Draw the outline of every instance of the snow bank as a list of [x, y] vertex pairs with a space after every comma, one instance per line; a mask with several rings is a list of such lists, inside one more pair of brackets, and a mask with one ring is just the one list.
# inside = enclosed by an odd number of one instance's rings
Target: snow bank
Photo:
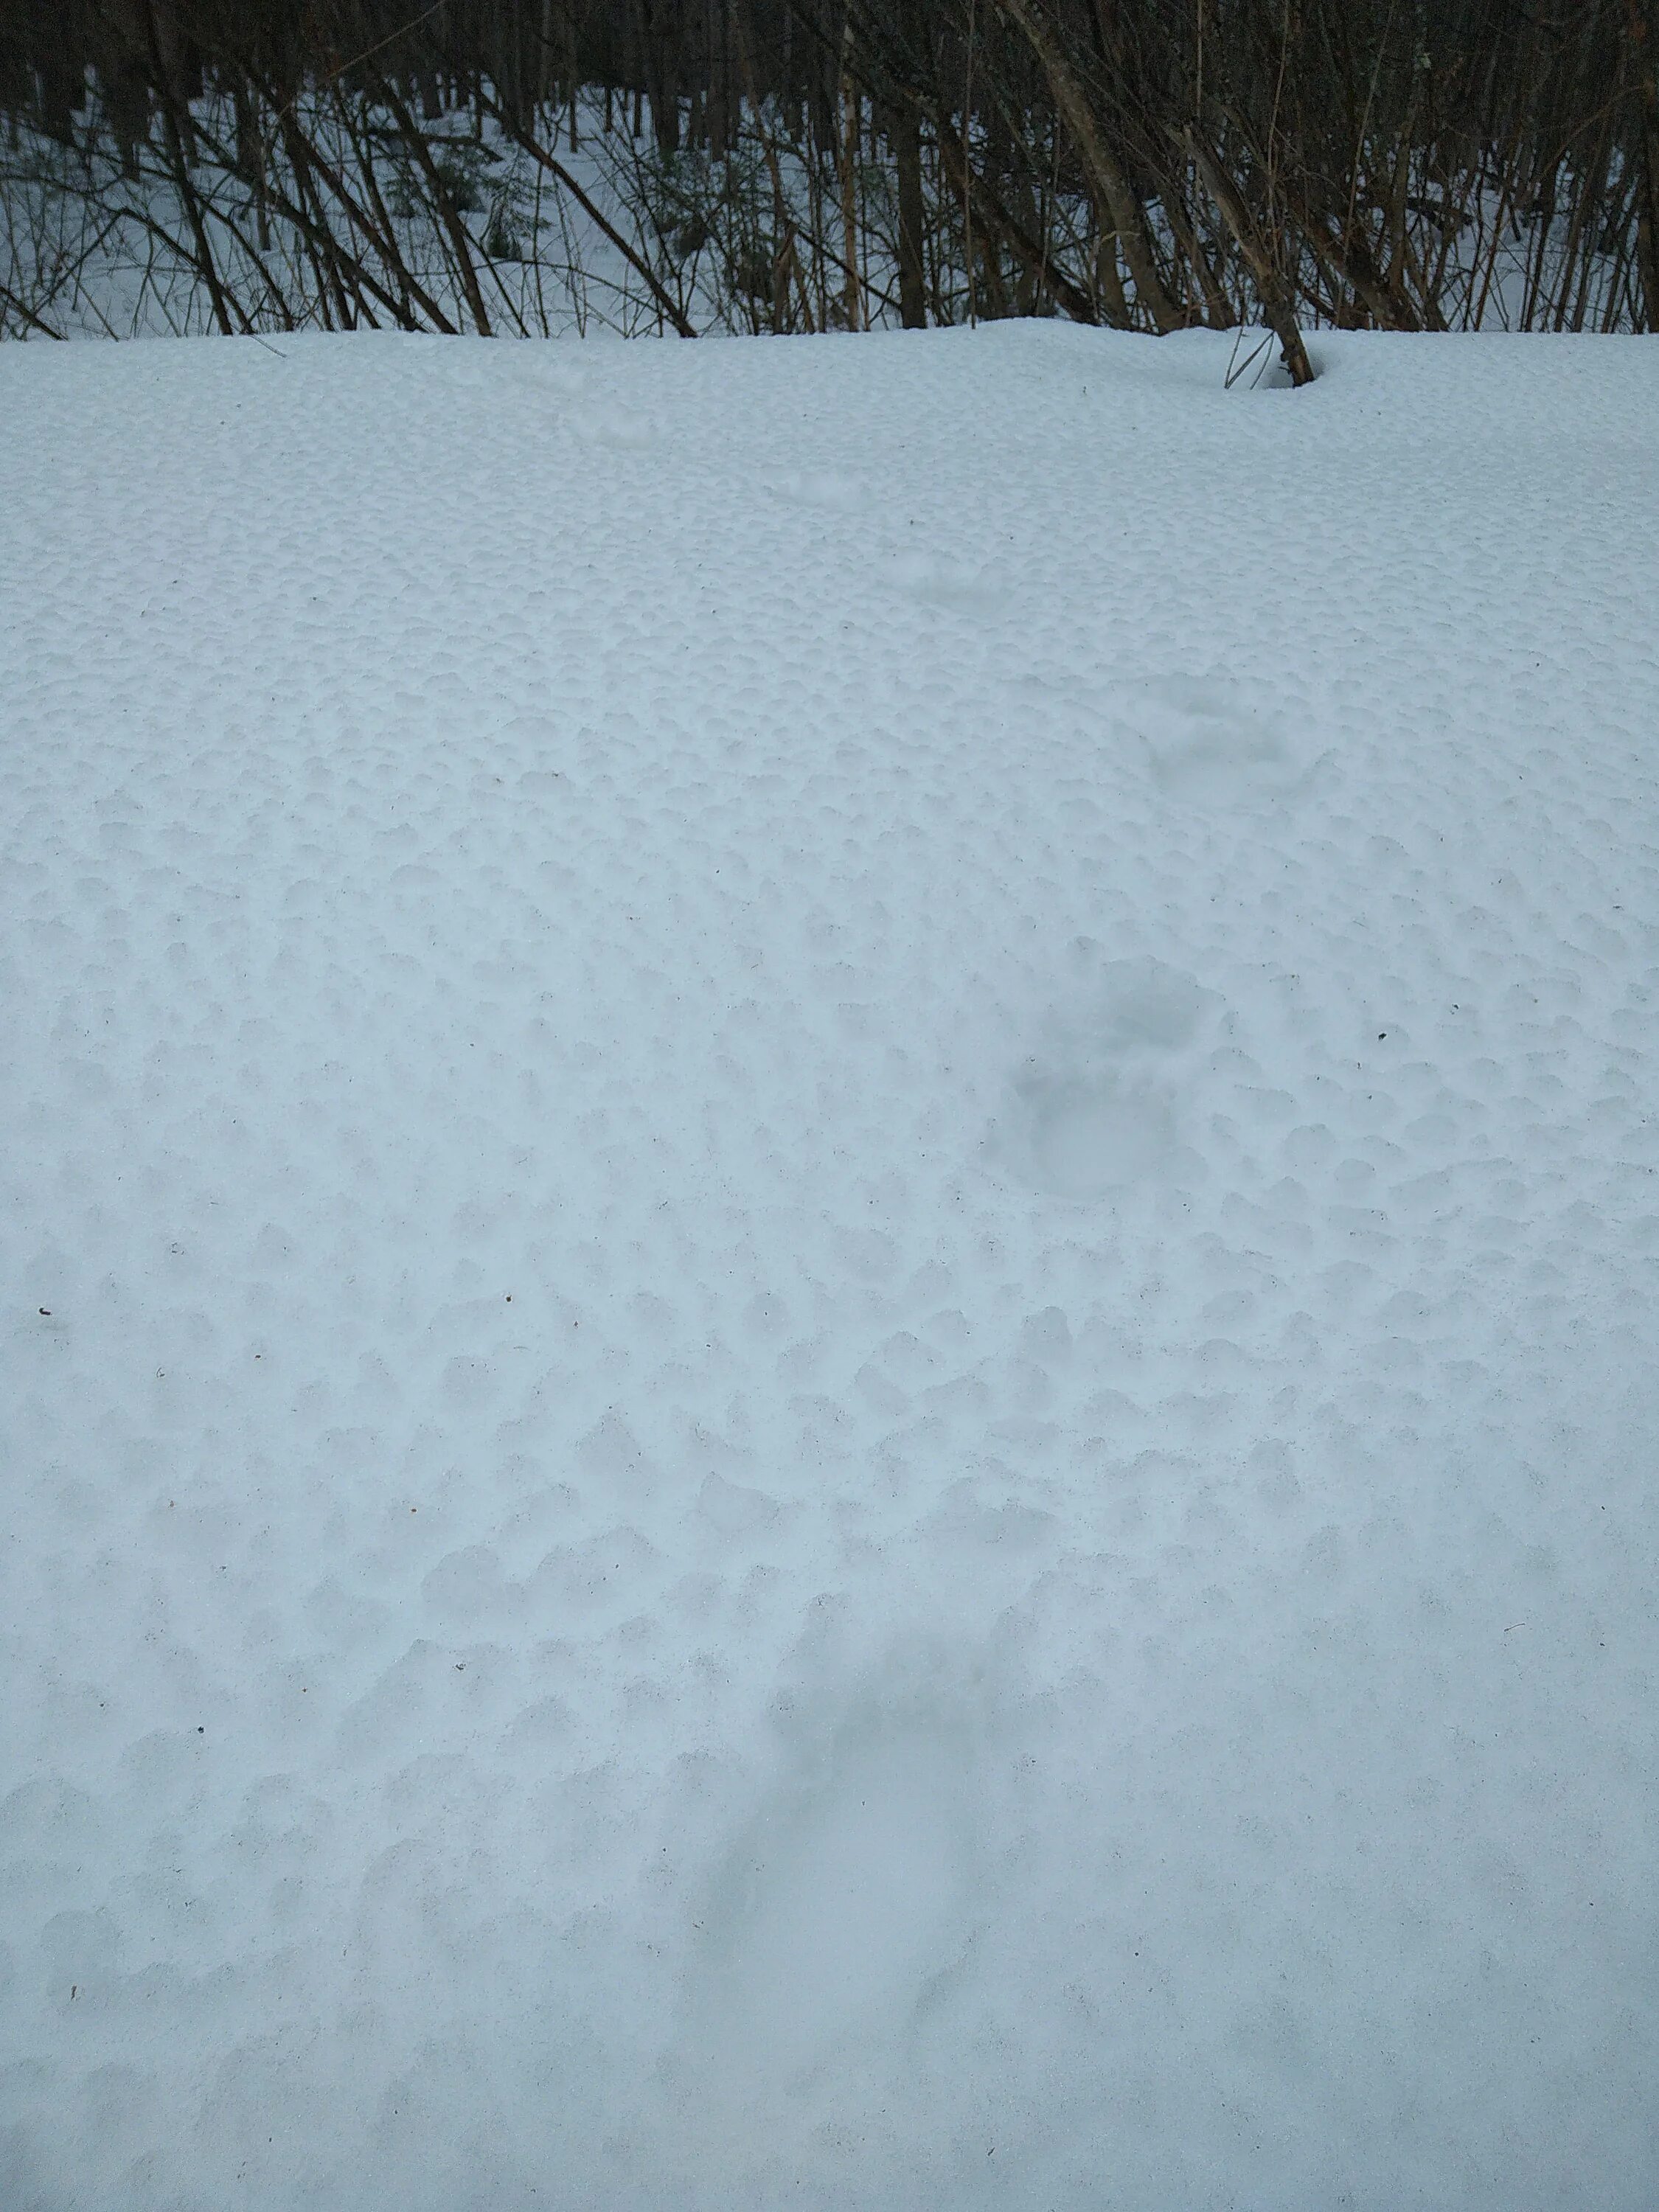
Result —
[[1142, 341], [1033, 325], [915, 337], [575, 349], [369, 337], [0, 352], [3, 990], [7, 1742], [0, 1782], [0, 2172], [16, 2209], [648, 2208], [1646, 2208], [1655, 2200], [1656, 1426], [1659, 355], [1641, 340], [1322, 338], [1310, 392], [1224, 390], [1229, 340]]

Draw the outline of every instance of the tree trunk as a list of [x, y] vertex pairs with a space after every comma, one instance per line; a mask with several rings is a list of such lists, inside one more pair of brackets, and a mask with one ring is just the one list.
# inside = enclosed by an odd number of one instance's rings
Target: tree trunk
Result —
[[1659, 74], [1644, 0], [1626, 0], [1628, 33], [1641, 115], [1641, 155], [1642, 184], [1638, 226], [1638, 249], [1646, 304], [1646, 319], [1648, 331], [1659, 333]]
[[1085, 89], [1035, 0], [996, 0], [996, 5], [1026, 37], [1047, 78], [1057, 110], [1077, 149], [1096, 200], [1103, 231], [1115, 231], [1135, 289], [1137, 301], [1161, 335], [1183, 326], [1187, 319], [1170, 298], [1157, 272], [1142, 207], [1099, 126]]
[[1315, 381], [1315, 375], [1295, 314], [1292, 298], [1271, 245], [1263, 239], [1234, 183], [1189, 128], [1182, 136], [1185, 147], [1231, 229], [1255, 279], [1267, 320], [1279, 342], [1283, 363], [1294, 387], [1302, 388]]
[[927, 324], [924, 249], [925, 219], [920, 118], [908, 106], [892, 110], [889, 125], [896, 157], [897, 176], [898, 255], [902, 326], [907, 329], [923, 329]]

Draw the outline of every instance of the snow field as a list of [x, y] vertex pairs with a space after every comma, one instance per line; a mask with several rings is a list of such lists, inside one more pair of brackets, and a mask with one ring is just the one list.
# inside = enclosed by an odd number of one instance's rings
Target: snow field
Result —
[[372, 337], [5, 350], [0, 356], [3, 1227], [8, 1742], [0, 1778], [0, 2175], [19, 2208], [918, 2207], [1646, 2207], [1654, 2200], [1655, 1367], [1658, 371], [1641, 341], [1323, 338], [1310, 392], [1224, 390], [1231, 342], [1014, 325], [918, 337], [590, 347]]

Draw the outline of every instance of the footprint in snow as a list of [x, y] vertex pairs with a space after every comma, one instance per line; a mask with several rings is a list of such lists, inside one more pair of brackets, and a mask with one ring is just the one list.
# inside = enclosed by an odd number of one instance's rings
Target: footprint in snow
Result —
[[988, 613], [996, 608], [1000, 598], [994, 573], [971, 567], [948, 556], [918, 552], [907, 554], [885, 562], [878, 572], [892, 587], [920, 603], [966, 613]]
[[1287, 733], [1285, 712], [1225, 676], [1176, 676], [1153, 678], [1124, 687], [1113, 702], [1111, 718], [1144, 747], [1145, 761], [1154, 784], [1171, 797], [1202, 806], [1226, 807], [1287, 796], [1306, 781], [1313, 764], [1304, 746]]
[[932, 1729], [918, 1716], [894, 1721], [872, 1710], [845, 1727], [822, 1770], [784, 1784], [733, 1850], [703, 1915], [700, 2039], [727, 2086], [789, 2085], [857, 2047], [864, 2036], [890, 2037], [924, 2002], [928, 1987], [960, 1955], [973, 1857], [972, 1794], [962, 1751], [947, 1724]]
[[617, 452], [631, 453], [645, 450], [655, 442], [658, 434], [656, 424], [648, 418], [613, 402], [587, 407], [572, 417], [574, 428], [588, 442]]
[[1053, 1010], [1041, 1023], [1033, 1050], [1008, 1080], [1002, 1105], [984, 1142], [983, 1158], [993, 1171], [1042, 1195], [1077, 1201], [1097, 1201], [1165, 1170], [1179, 1152], [1183, 1077], [1188, 1058], [1222, 1004], [1186, 972], [1146, 957], [1101, 964], [1090, 988], [1068, 1006]]
[[573, 365], [557, 363], [541, 368], [538, 380], [545, 390], [558, 398], [570, 400], [580, 398], [588, 392], [590, 380], [586, 371]]
[[791, 471], [777, 478], [771, 486], [773, 495], [784, 502], [821, 512], [849, 514], [863, 512], [869, 503], [866, 492], [855, 478], [834, 470]]

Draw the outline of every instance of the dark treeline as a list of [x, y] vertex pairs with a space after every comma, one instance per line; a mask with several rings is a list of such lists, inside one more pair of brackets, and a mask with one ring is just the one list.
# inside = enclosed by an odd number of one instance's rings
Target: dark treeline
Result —
[[1307, 376], [1305, 327], [1654, 329], [1659, 325], [1659, 125], [1652, 0], [0, 0], [0, 87], [9, 268], [0, 263], [0, 328], [54, 331], [112, 255], [124, 255], [178, 326], [544, 330], [596, 313], [625, 328], [799, 330], [1046, 313], [1147, 331], [1257, 321], [1273, 330], [1292, 379]]

